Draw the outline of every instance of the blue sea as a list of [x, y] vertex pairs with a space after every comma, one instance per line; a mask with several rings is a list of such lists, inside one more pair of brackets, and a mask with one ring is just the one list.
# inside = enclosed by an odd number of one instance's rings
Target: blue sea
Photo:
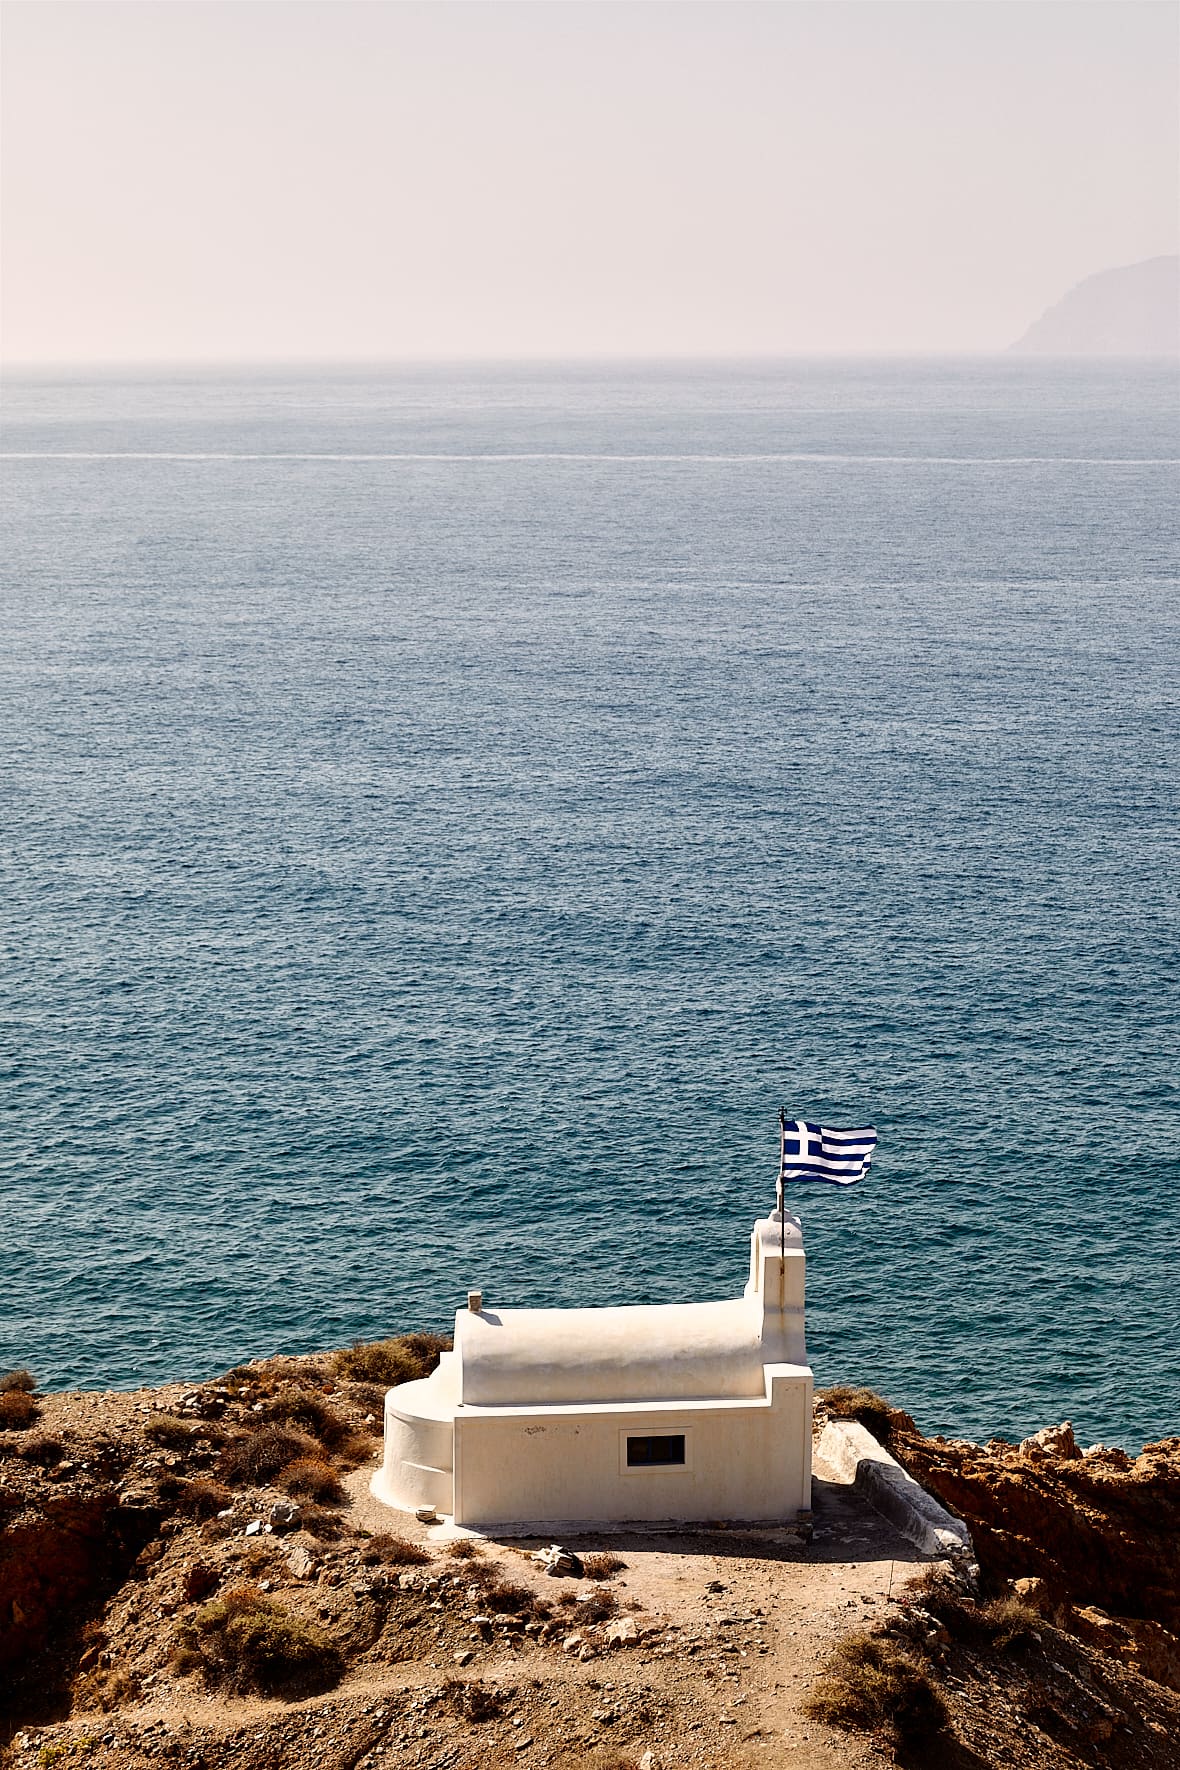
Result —
[[1130, 1445], [1180, 1429], [1178, 1327], [1178, 425], [1174, 368], [996, 359], [39, 374], [8, 379], [4, 439], [0, 775], [0, 1368], [27, 1364], [46, 1386], [107, 1387], [210, 1376], [248, 1357], [446, 1325], [472, 1283], [496, 1304], [573, 1305], [733, 1296], [745, 1282], [749, 1226], [774, 1203], [778, 1112], [880, 1130], [876, 1164], [857, 1188], [795, 1187], [808, 1250], [809, 1343], [818, 1381], [868, 1381], [937, 1432], [1016, 1436], [1068, 1416], [1082, 1438]]

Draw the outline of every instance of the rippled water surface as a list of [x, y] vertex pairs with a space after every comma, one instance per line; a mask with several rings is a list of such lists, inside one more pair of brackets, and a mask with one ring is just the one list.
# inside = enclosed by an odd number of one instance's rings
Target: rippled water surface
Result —
[[1177, 1428], [1177, 640], [1175, 378], [1157, 365], [1066, 366], [1022, 361], [44, 377], [10, 386], [5, 440], [5, 620], [0, 654], [1, 1132], [0, 1363], [28, 1363], [46, 1383], [105, 1386], [211, 1374], [244, 1357], [445, 1323], [472, 1281], [499, 1303], [668, 1301], [740, 1290], [750, 1221], [773, 1201], [777, 1110], [881, 1128], [876, 1167], [859, 1189], [797, 1188], [809, 1253], [809, 1340], [819, 1380], [868, 1379], [936, 1430], [1014, 1434], [1069, 1415], [1083, 1436], [1135, 1444]]

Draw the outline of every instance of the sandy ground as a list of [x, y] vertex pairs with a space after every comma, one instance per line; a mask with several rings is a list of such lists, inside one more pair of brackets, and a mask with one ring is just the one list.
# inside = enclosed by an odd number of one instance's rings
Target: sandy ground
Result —
[[[802, 1714], [802, 1701], [837, 1639], [853, 1627], [867, 1626], [923, 1564], [916, 1550], [827, 1466], [816, 1460], [812, 1542], [784, 1529], [580, 1536], [567, 1545], [584, 1554], [609, 1547], [626, 1559], [626, 1569], [610, 1582], [622, 1609], [641, 1618], [642, 1641], [611, 1656], [607, 1682], [601, 1660], [555, 1668], [561, 1682], [580, 1692], [606, 1691], [614, 1704], [637, 1706], [657, 1690], [669, 1709], [645, 1743], [665, 1763], [701, 1764], [737, 1760], [818, 1770], [893, 1762], [866, 1742], [819, 1725]], [[548, 1538], [511, 1538], [496, 1544], [517, 1579], [525, 1556]], [[354, 1476], [358, 1521], [375, 1530], [384, 1511]], [[420, 1527], [425, 1543], [454, 1533]], [[579, 1742], [591, 1746], [606, 1742], [601, 1727]], [[543, 1593], [557, 1582], [533, 1574], [532, 1582]]]

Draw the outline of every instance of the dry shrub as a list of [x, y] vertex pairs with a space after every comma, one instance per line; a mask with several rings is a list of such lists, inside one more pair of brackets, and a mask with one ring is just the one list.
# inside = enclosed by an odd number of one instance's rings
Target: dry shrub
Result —
[[0, 1391], [0, 1429], [21, 1430], [31, 1425], [40, 1415], [40, 1407], [32, 1395], [22, 1388]]
[[[263, 1404], [262, 1420], [269, 1424], [286, 1424], [311, 1435], [327, 1448], [332, 1449], [344, 1443], [353, 1429], [316, 1394], [287, 1385]], [[366, 1455], [369, 1448], [366, 1442]]]
[[23, 1368], [10, 1371], [0, 1378], [0, 1394], [17, 1392], [32, 1393], [36, 1388], [36, 1381], [28, 1370]]
[[334, 1452], [335, 1459], [344, 1469], [351, 1469], [370, 1462], [374, 1455], [373, 1435], [368, 1427], [359, 1432], [351, 1432], [345, 1441]]
[[627, 1564], [623, 1559], [612, 1551], [589, 1553], [583, 1557], [583, 1566], [585, 1577], [595, 1581], [606, 1580], [616, 1573], [626, 1570]]
[[171, 1480], [159, 1483], [158, 1491], [177, 1512], [193, 1518], [208, 1519], [232, 1507], [233, 1497], [228, 1487], [214, 1480], [200, 1477], [189, 1480]]
[[905, 1581], [906, 1596], [926, 1599], [932, 1597], [958, 1599], [960, 1594], [957, 1582], [948, 1574], [946, 1564], [942, 1562], [933, 1562], [922, 1566]]
[[20, 1445], [17, 1455], [24, 1461], [36, 1464], [46, 1468], [53, 1466], [61, 1460], [64, 1455], [64, 1447], [58, 1440], [45, 1436], [37, 1436], [27, 1440]]
[[870, 1388], [863, 1386], [838, 1385], [821, 1393], [816, 1400], [821, 1400], [831, 1418], [854, 1420], [861, 1424], [881, 1442], [886, 1442], [890, 1436], [892, 1419], [895, 1411], [886, 1400]]
[[204, 1542], [213, 1543], [225, 1540], [234, 1536], [237, 1527], [233, 1517], [217, 1515], [206, 1519], [199, 1526], [199, 1537]]
[[387, 1565], [422, 1565], [431, 1563], [432, 1556], [421, 1547], [405, 1539], [389, 1533], [380, 1533], [370, 1538], [362, 1557], [367, 1562], [379, 1561]]
[[169, 1669], [175, 1676], [183, 1676], [202, 1669], [206, 1663], [200, 1650], [186, 1642], [178, 1645], [173, 1651], [168, 1662]]
[[[344, 1669], [340, 1650], [322, 1629], [266, 1597], [255, 1587], [237, 1587], [202, 1608], [195, 1617], [195, 1632], [209, 1680], [239, 1693], [254, 1690], [267, 1694], [315, 1693], [337, 1683]], [[185, 1637], [182, 1646], [195, 1644]]]
[[324, 1460], [313, 1458], [301, 1458], [287, 1465], [278, 1476], [278, 1485], [289, 1494], [323, 1503], [342, 1501], [345, 1497], [343, 1488], [335, 1471]]
[[947, 1709], [926, 1668], [890, 1641], [865, 1634], [852, 1634], [839, 1644], [827, 1669], [804, 1702], [804, 1711], [814, 1718], [849, 1730], [884, 1731], [898, 1744], [914, 1744], [939, 1732], [947, 1723]]
[[151, 1418], [144, 1427], [144, 1435], [152, 1442], [168, 1449], [178, 1450], [189, 1449], [200, 1436], [200, 1428], [193, 1423], [173, 1415], [161, 1414]]
[[454, 1713], [462, 1718], [475, 1723], [487, 1721], [499, 1717], [503, 1711], [503, 1699], [499, 1691], [476, 1680], [469, 1681], [456, 1678], [447, 1678], [442, 1689], [443, 1698]]
[[608, 1620], [617, 1613], [619, 1607], [618, 1600], [613, 1592], [599, 1589], [588, 1598], [576, 1600], [576, 1614], [578, 1618], [590, 1623], [598, 1623]]
[[138, 1699], [140, 1692], [139, 1681], [134, 1675], [120, 1668], [101, 1669], [97, 1668], [78, 1677], [73, 1686], [74, 1704], [77, 1708], [110, 1712], [124, 1704]]
[[[509, 1613], [524, 1619], [544, 1621], [552, 1615], [552, 1606], [527, 1587], [503, 1579], [495, 1568], [475, 1564], [470, 1570], [472, 1582], [480, 1587], [482, 1604], [492, 1613]], [[580, 1606], [579, 1613], [585, 1608]]]
[[450, 1337], [426, 1333], [412, 1333], [376, 1342], [356, 1342], [353, 1346], [334, 1355], [332, 1366], [334, 1374], [347, 1380], [381, 1384], [390, 1387], [429, 1376], [437, 1366], [442, 1353], [452, 1348]]
[[308, 1435], [277, 1425], [265, 1425], [256, 1431], [243, 1434], [231, 1440], [222, 1451], [218, 1463], [218, 1473], [227, 1481], [262, 1483], [269, 1480], [289, 1464], [300, 1459], [315, 1459], [319, 1454], [319, 1446]]
[[1023, 1645], [1038, 1637], [1038, 1631], [1043, 1625], [1040, 1614], [1024, 1600], [1014, 1595], [1000, 1596], [984, 1605], [979, 1612], [979, 1620], [988, 1637], [997, 1648], [1004, 1650], [1017, 1645]]
[[195, 1602], [207, 1597], [217, 1586], [220, 1576], [218, 1568], [210, 1563], [197, 1560], [187, 1568], [183, 1580], [183, 1593], [186, 1601]]
[[386, 1390], [376, 1384], [371, 1383], [353, 1382], [350, 1387], [350, 1398], [355, 1405], [366, 1410], [374, 1415], [373, 1431], [381, 1432]]
[[246, 1540], [240, 1552], [240, 1557], [243, 1570], [251, 1576], [258, 1575], [273, 1568], [275, 1556], [274, 1538], [265, 1536]]
[[456, 1538], [447, 1544], [444, 1552], [453, 1559], [467, 1561], [478, 1559], [484, 1554], [481, 1546], [472, 1538]]
[[947, 1577], [939, 1572], [922, 1581], [913, 1582], [914, 1587], [922, 1590], [924, 1606], [942, 1622], [953, 1638], [973, 1647], [991, 1646], [1002, 1651], [1025, 1645], [1038, 1639], [1044, 1621], [1037, 1609], [1014, 1593], [999, 1596], [982, 1605], [966, 1600]]
[[326, 1354], [298, 1355], [276, 1354], [244, 1367], [238, 1367], [239, 1374], [244, 1370], [251, 1381], [273, 1383], [277, 1381], [320, 1389], [332, 1386], [328, 1370], [330, 1360]]
[[301, 1528], [322, 1541], [337, 1541], [344, 1533], [345, 1526], [339, 1514], [329, 1510], [313, 1502], [304, 1502], [300, 1522]]

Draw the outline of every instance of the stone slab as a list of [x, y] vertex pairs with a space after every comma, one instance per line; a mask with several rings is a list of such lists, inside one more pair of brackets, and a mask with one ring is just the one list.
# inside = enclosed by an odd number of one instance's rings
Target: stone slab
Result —
[[828, 1421], [816, 1445], [817, 1455], [845, 1481], [850, 1483], [923, 1554], [948, 1557], [971, 1557], [973, 1551], [968, 1528], [914, 1480], [864, 1426], [854, 1421]]

